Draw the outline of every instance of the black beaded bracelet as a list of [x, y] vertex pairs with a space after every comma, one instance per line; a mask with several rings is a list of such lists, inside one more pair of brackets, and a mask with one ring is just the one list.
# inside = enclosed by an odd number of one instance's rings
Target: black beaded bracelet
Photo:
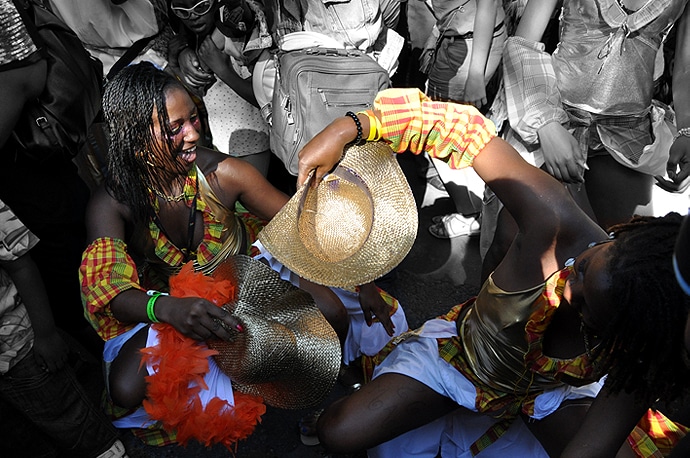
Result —
[[355, 140], [351, 142], [352, 144], [359, 145], [363, 144], [363, 132], [361, 123], [357, 115], [353, 111], [349, 111], [344, 114], [351, 118], [354, 122], [356, 126], [357, 130], [357, 135]]

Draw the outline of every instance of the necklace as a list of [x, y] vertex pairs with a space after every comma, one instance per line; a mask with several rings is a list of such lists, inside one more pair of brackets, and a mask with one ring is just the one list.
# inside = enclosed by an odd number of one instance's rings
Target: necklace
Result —
[[153, 190], [155, 193], [157, 195], [163, 199], [167, 202], [178, 202], [182, 200], [182, 199], [186, 197], [186, 192], [185, 188], [179, 195], [174, 196], [170, 196], [165, 194], [154, 188]]

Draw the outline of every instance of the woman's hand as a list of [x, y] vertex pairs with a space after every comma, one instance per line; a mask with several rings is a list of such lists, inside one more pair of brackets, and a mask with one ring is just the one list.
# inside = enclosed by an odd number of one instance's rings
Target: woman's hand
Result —
[[180, 53], [178, 58], [179, 68], [181, 74], [186, 83], [195, 88], [202, 88], [213, 82], [215, 78], [213, 74], [203, 68], [199, 59], [195, 51], [190, 48], [185, 48]]
[[203, 65], [217, 75], [229, 70], [228, 68], [233, 71], [231, 62], [230, 61], [230, 57], [218, 48], [213, 41], [211, 35], [208, 35], [201, 43], [198, 50], [198, 57]]
[[671, 147], [669, 159], [667, 163], [667, 173], [668, 179], [661, 176], [656, 176], [657, 185], [668, 192], [683, 193], [690, 185], [690, 137], [682, 136], [678, 136]]
[[[357, 130], [354, 122], [348, 116], [336, 119], [304, 146], [299, 155], [298, 187], [302, 186], [310, 174], [314, 172], [315, 176], [311, 179], [311, 186], [316, 187], [323, 177], [333, 169], [340, 159], [346, 145], [350, 142], [354, 141], [357, 135]], [[369, 119], [365, 116], [360, 118], [363, 132], [369, 132]]]
[[478, 109], [487, 104], [486, 88], [484, 81], [484, 75], [480, 73], [476, 74], [469, 73], [465, 86], [464, 100]]
[[177, 34], [172, 37], [168, 42], [167, 56], [169, 64], [174, 67], [179, 68], [179, 56], [184, 49], [188, 47], [187, 37]]
[[201, 341], [216, 338], [223, 340], [231, 340], [239, 332], [244, 332], [242, 326], [237, 318], [231, 316], [228, 312], [209, 301], [201, 298], [180, 298], [169, 296], [161, 296], [156, 300], [155, 307], [156, 315], [160, 321], [170, 324], [187, 337]]
[[68, 346], [54, 327], [47, 335], [35, 334], [33, 349], [34, 353], [34, 358], [38, 366], [49, 372], [55, 372], [61, 369], [67, 361], [69, 350]]
[[359, 299], [360, 305], [364, 313], [365, 320], [368, 326], [372, 326], [375, 317], [381, 323], [389, 336], [393, 336], [395, 327], [390, 317], [391, 306], [382, 298], [375, 284], [372, 282], [359, 287]]
[[561, 182], [568, 183], [584, 183], [584, 173], [586, 169], [586, 154], [582, 152], [580, 146], [575, 138], [558, 122], [552, 122], [539, 129], [538, 133], [541, 146], [543, 151], [546, 171]]

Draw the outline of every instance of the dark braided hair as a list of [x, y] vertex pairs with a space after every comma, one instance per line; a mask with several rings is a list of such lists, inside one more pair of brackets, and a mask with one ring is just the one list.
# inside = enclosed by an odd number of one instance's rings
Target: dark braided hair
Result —
[[[143, 62], [123, 68], [106, 86], [102, 100], [103, 110], [109, 133], [107, 189], [115, 199], [129, 206], [135, 219], [141, 222], [146, 221], [153, 215], [153, 199], [149, 190], [154, 189], [168, 193], [177, 181], [183, 185], [187, 173], [183, 165], [175, 159], [182, 145], [175, 145], [170, 127], [166, 105], [166, 93], [171, 87], [185, 89], [174, 77], [158, 69], [149, 62]], [[157, 113], [162, 140], [155, 137], [153, 115]]]
[[635, 394], [638, 399], [648, 403], [658, 398], [670, 401], [680, 396], [689, 379], [689, 371], [684, 341], [684, 331], [688, 313], [688, 299], [677, 284], [672, 263], [672, 257], [682, 218], [678, 213], [671, 213], [661, 218], [635, 217], [629, 223], [617, 225], [610, 229], [616, 242], [612, 244], [608, 266], [611, 277], [611, 296], [615, 302], [615, 310], [611, 321], [599, 336], [602, 340], [594, 352], [602, 368], [609, 368], [606, 384], [612, 393], [623, 391]]

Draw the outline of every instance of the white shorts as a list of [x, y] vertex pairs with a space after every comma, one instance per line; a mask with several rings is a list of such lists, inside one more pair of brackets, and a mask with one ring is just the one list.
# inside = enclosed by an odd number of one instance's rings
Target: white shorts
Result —
[[[456, 323], [438, 319], [425, 322], [420, 337], [412, 337], [399, 344], [374, 371], [374, 378], [386, 373], [396, 373], [408, 376], [424, 384], [438, 393], [453, 400], [465, 409], [458, 410], [369, 450], [369, 456], [377, 458], [410, 456], [435, 458], [440, 452], [443, 457], [472, 457], [470, 446], [499, 420], [476, 412], [476, 389], [472, 382], [446, 361], [439, 356], [436, 338], [457, 336]], [[478, 457], [549, 457], [519, 418], [499, 439], [481, 452]], [[596, 397], [604, 382], [596, 382], [581, 387], [563, 386], [547, 390], [536, 397], [533, 418], [541, 419], [556, 411], [564, 400]]]

